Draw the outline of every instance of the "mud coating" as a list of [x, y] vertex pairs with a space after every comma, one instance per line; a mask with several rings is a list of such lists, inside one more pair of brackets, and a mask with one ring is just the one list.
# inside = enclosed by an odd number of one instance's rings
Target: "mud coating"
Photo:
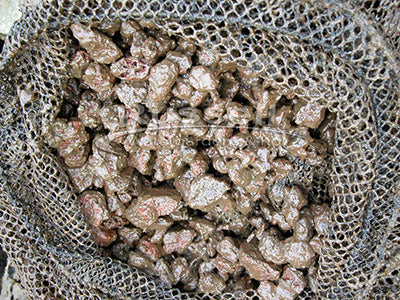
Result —
[[57, 150], [59, 157], [65, 164], [80, 201], [94, 238], [112, 256], [159, 278], [169, 286], [179, 286], [185, 290], [217, 294], [225, 291], [255, 289], [263, 299], [295, 299], [307, 285], [306, 270], [312, 270], [321, 250], [319, 235], [325, 234], [330, 215], [329, 206], [308, 198], [311, 184], [293, 180], [300, 164], [315, 168], [322, 165], [332, 152], [335, 121], [335, 115], [316, 104], [310, 103], [287, 90], [271, 86], [251, 70], [241, 68], [210, 50], [198, 47], [189, 41], [167, 36], [148, 22], [129, 21], [106, 24], [93, 29], [81, 24], [71, 24], [71, 31], [76, 39], [70, 63], [72, 78], [68, 99], [61, 110], [66, 117], [56, 119], [45, 132], [48, 144]]

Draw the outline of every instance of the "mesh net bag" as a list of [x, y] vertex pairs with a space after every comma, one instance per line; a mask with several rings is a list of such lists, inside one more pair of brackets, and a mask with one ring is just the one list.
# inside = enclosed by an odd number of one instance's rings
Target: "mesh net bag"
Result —
[[[316, 293], [306, 288], [299, 299], [400, 299], [399, 264], [400, 218], [399, 212], [400, 120], [398, 51], [400, 46], [400, 13], [398, 1], [386, 0], [321, 1], [315, 0], [225, 1], [203, 0], [177, 0], [173, 1], [151, 0], [55, 0], [42, 2], [25, 10], [22, 19], [15, 24], [4, 45], [0, 77], [0, 143], [1, 147], [0, 214], [1, 246], [8, 254], [24, 287], [33, 299], [260, 299], [255, 291], [241, 291], [214, 296], [187, 294], [176, 289], [167, 289], [160, 282], [121, 262], [103, 256], [93, 241], [70, 181], [63, 168], [43, 141], [41, 129], [55, 118], [62, 101], [64, 88], [68, 77], [68, 60], [71, 36], [68, 26], [72, 23], [95, 24], [106, 20], [149, 19], [168, 33], [189, 38], [201, 47], [213, 49], [237, 64], [259, 72], [261, 77], [287, 89], [309, 101], [322, 105], [337, 114], [335, 146], [331, 162], [323, 174], [313, 178], [313, 194], [330, 202], [333, 213], [328, 235], [322, 237], [324, 247], [318, 261], [314, 284]], [[307, 178], [307, 168], [301, 168], [297, 180]], [[332, 189], [332, 198], [327, 191], [327, 185]]]

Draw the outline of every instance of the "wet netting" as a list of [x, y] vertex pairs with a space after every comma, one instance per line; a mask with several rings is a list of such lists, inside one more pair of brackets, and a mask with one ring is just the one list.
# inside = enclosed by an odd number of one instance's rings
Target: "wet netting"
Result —
[[[25, 10], [22, 19], [15, 24], [6, 40], [2, 54], [0, 81], [0, 162], [0, 220], [1, 246], [7, 253], [24, 287], [33, 299], [261, 299], [255, 290], [240, 291], [218, 295], [198, 295], [167, 288], [163, 284], [126, 264], [103, 255], [91, 236], [90, 230], [65, 169], [52, 153], [42, 136], [42, 129], [54, 121], [63, 100], [65, 87], [69, 76], [69, 58], [72, 36], [69, 25], [78, 22], [91, 25], [114, 20], [151, 20], [168, 34], [189, 39], [200, 47], [213, 50], [239, 66], [257, 71], [263, 79], [292, 92], [306, 101], [320, 104], [336, 115], [336, 134], [332, 161], [320, 177], [314, 177], [313, 196], [326, 198], [332, 209], [331, 224], [326, 235], [320, 236], [323, 246], [317, 263], [312, 286], [299, 295], [299, 299], [400, 299], [400, 254], [399, 250], [400, 234], [399, 193], [400, 139], [399, 65], [400, 17], [399, 2], [392, 0], [315, 1], [309, 0], [270, 1], [158, 0], [59, 0], [42, 2]], [[301, 176], [307, 177], [307, 170], [303, 169]]]

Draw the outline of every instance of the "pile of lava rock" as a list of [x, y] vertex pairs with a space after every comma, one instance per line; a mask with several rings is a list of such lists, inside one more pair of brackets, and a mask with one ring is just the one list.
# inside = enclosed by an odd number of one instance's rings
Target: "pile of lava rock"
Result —
[[158, 277], [167, 284], [184, 290], [211, 293], [254, 288], [265, 299], [294, 299], [312, 280], [321, 243], [320, 236], [325, 233], [330, 215], [328, 204], [310, 202], [305, 192], [311, 187], [288, 184], [297, 163], [309, 165], [311, 169], [317, 169], [332, 152], [334, 134], [335, 116], [319, 105], [306, 102], [287, 90], [275, 87], [249, 70], [237, 68], [234, 64], [210, 50], [200, 48], [188, 40], [165, 35], [151, 23], [131, 21], [99, 24], [95, 29], [78, 23], [70, 26], [74, 38], [70, 66], [71, 75], [65, 100], [56, 119], [43, 131], [47, 141], [67, 169], [95, 238], [107, 254]]

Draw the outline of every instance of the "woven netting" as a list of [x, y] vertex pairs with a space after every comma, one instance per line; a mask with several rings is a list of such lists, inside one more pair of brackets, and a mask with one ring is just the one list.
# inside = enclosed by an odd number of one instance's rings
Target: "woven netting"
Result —
[[[68, 60], [72, 36], [67, 27], [72, 23], [94, 24], [106, 20], [149, 19], [168, 33], [190, 39], [202, 47], [213, 49], [239, 65], [259, 72], [261, 77], [311, 102], [316, 102], [337, 114], [335, 150], [323, 175], [311, 177], [313, 188], [310, 194], [330, 202], [333, 213], [329, 235], [321, 237], [324, 244], [315, 275], [316, 295], [307, 289], [299, 298], [342, 299], [400, 299], [400, 254], [399, 250], [400, 234], [399, 194], [400, 140], [399, 66], [398, 57], [400, 22], [398, 0], [340, 2], [334, 1], [290, 0], [286, 1], [181, 0], [168, 1], [158, 0], [60, 0], [43, 2], [26, 10], [21, 20], [15, 24], [5, 43], [0, 78], [0, 159], [0, 220], [1, 246], [8, 254], [24, 287], [34, 299], [260, 299], [255, 291], [239, 292], [214, 296], [185, 294], [176, 289], [168, 289], [156, 280], [121, 262], [103, 257], [92, 239], [69, 178], [42, 138], [41, 129], [56, 117], [63, 98], [63, 90], [68, 79]], [[301, 168], [297, 180], [308, 178], [307, 169]], [[328, 185], [332, 192], [330, 197], [327, 191]]]

